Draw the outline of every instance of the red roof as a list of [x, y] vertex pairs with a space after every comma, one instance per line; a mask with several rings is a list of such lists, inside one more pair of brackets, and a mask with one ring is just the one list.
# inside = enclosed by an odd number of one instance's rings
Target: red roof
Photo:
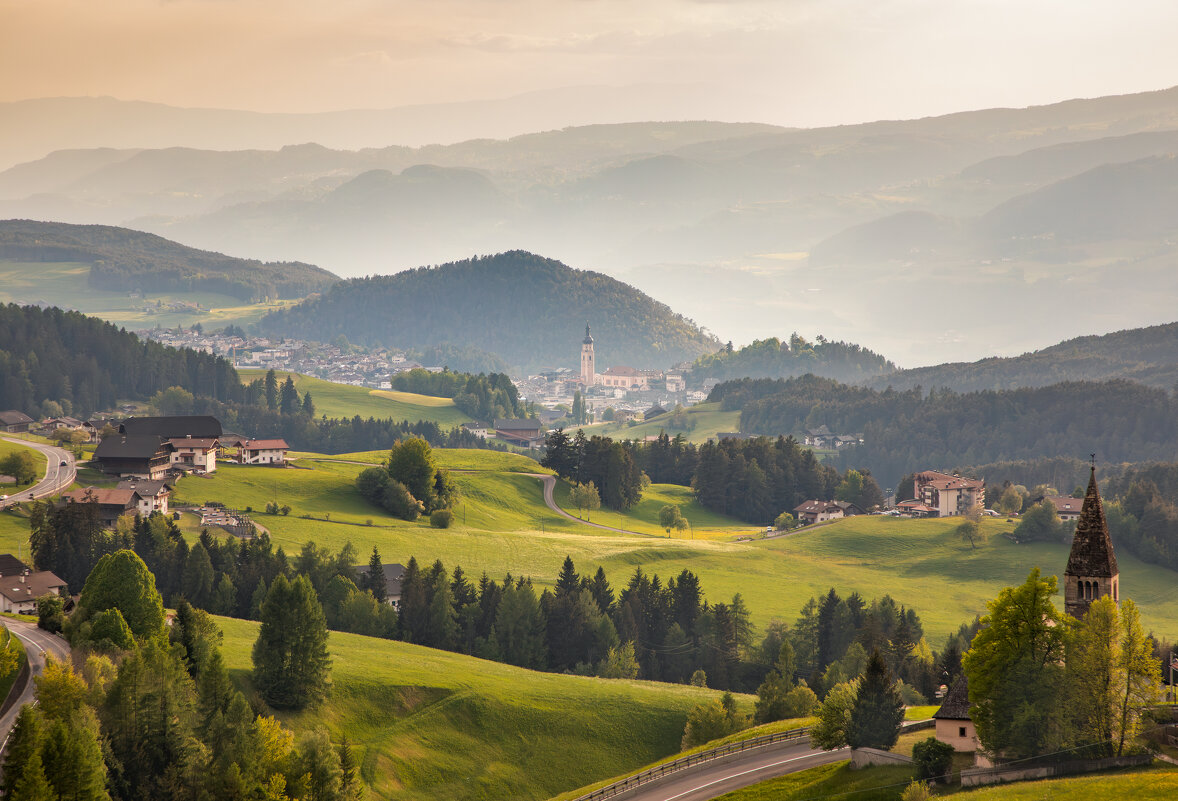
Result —
[[103, 488], [92, 487], [90, 488], [76, 489], [63, 494], [62, 498], [79, 503], [87, 502], [92, 500], [102, 505], [114, 505], [127, 507], [133, 504], [138, 494], [136, 490]]
[[248, 441], [243, 447], [248, 450], [289, 450], [289, 445], [282, 439], [260, 439]]

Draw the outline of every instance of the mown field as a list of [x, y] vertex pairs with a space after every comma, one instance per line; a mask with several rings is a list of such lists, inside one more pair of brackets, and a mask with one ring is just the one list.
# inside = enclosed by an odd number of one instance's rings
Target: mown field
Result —
[[[0, 301], [26, 304], [42, 302], [66, 309], [74, 309], [132, 329], [182, 326], [187, 327], [199, 323], [206, 328], [218, 328], [233, 324], [245, 326], [256, 321], [269, 311], [289, 305], [295, 301], [282, 301], [266, 304], [244, 304], [238, 299], [227, 295], [205, 292], [148, 293], [142, 298], [130, 298], [126, 293], [94, 290], [86, 285], [91, 265], [83, 263], [20, 262], [0, 261]], [[172, 311], [155, 307], [158, 301], [166, 305], [175, 302], [197, 303], [201, 310]]]
[[[603, 566], [617, 590], [638, 567], [667, 577], [688, 568], [700, 575], [707, 598], [717, 602], [742, 592], [758, 626], [778, 617], [791, 622], [807, 599], [834, 587], [842, 594], [857, 591], [868, 599], [888, 594], [919, 612], [932, 647], [939, 649], [946, 635], [985, 610], [985, 605], [1003, 587], [1021, 582], [1034, 565], [1053, 575], [1062, 575], [1069, 548], [1062, 544], [1016, 545], [1001, 535], [1014, 527], [1002, 520], [983, 521], [991, 540], [975, 550], [955, 536], [956, 521], [858, 517], [787, 536], [763, 539], [703, 538], [623, 535], [594, 528], [556, 516], [543, 503], [540, 480], [512, 470], [536, 471], [525, 458], [481, 451], [437, 450], [443, 464], [471, 472], [454, 472], [462, 497], [455, 509], [455, 525], [447, 531], [397, 520], [362, 500], [352, 483], [366, 461], [380, 461], [384, 453], [354, 454], [332, 462], [299, 461], [313, 467], [303, 470], [223, 466], [212, 478], [186, 477], [177, 487], [180, 502], [220, 501], [231, 506], [261, 509], [271, 500], [293, 507], [289, 517], [260, 514], [255, 516], [290, 553], [309, 540], [336, 550], [350, 540], [363, 557], [375, 544], [386, 561], [403, 561], [413, 554], [421, 561], [461, 564], [470, 575], [530, 574], [540, 587], [553, 582], [566, 553], [583, 573]], [[1173, 592], [1175, 573], [1119, 553], [1123, 587], [1141, 606], [1146, 627], [1171, 640], [1178, 638], [1178, 597]], [[634, 530], [651, 526], [649, 508], [611, 518]], [[654, 485], [650, 495], [683, 498], [683, 489]], [[477, 470], [484, 459], [488, 465], [509, 465], [506, 472]]]
[[739, 431], [739, 411], [723, 411], [718, 403], [703, 403], [685, 408], [688, 429], [670, 429], [671, 414], [662, 415], [648, 422], [641, 422], [633, 426], [627, 423], [604, 423], [585, 427], [586, 435], [597, 434], [618, 439], [640, 439], [650, 435], [657, 435], [664, 432], [672, 438], [678, 434], [682, 434], [688, 442], [701, 443], [717, 436], [719, 432]]
[[[472, 419], [455, 407], [452, 399], [435, 397], [411, 393], [376, 390], [335, 383], [296, 373], [276, 371], [279, 384], [283, 383], [288, 375], [292, 377], [300, 395], [309, 391], [312, 396], [317, 416], [325, 414], [329, 417], [350, 418], [355, 416], [415, 421], [424, 420], [436, 422], [447, 429]], [[239, 376], [247, 382], [264, 375], [268, 371], [256, 369], [239, 369]]]
[[[336, 741], [344, 733], [361, 749], [362, 773], [371, 784], [370, 799], [542, 799], [605, 777], [627, 772], [678, 750], [688, 710], [719, 693], [695, 687], [626, 680], [608, 680], [536, 672], [409, 644], [332, 632], [328, 641], [333, 660], [331, 697], [322, 709], [278, 716], [296, 731], [326, 726]], [[247, 691], [251, 648], [257, 634], [257, 623], [219, 617], [225, 637], [223, 651], [228, 669]], [[752, 697], [737, 696], [742, 712], [751, 712]]]

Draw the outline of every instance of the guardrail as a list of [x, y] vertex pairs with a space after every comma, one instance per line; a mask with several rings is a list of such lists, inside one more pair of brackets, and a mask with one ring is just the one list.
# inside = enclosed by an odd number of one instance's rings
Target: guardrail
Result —
[[729, 755], [781, 742], [798, 741], [808, 738], [809, 728], [799, 728], [743, 740], [686, 756], [632, 775], [574, 799], [574, 801], [597, 801], [614, 797], [624, 792], [660, 779], [666, 776], [699, 764], [712, 761]]

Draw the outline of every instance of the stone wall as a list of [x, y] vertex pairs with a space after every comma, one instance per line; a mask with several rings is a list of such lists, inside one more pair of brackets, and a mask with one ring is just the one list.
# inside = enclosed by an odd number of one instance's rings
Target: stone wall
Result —
[[1130, 756], [1115, 757], [1093, 760], [1079, 760], [1024, 767], [998, 767], [961, 770], [961, 785], [967, 787], [1053, 777], [1074, 774], [1145, 765], [1153, 761], [1152, 755], [1142, 754]]

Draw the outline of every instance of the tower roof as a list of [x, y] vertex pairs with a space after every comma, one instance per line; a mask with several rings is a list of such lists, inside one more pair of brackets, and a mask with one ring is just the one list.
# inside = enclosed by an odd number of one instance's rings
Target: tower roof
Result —
[[590, 345], [594, 343], [594, 341], [590, 333], [590, 327], [588, 323], [586, 325], [585, 339], [583, 340], [583, 344]]
[[1074, 576], [1103, 578], [1118, 575], [1118, 569], [1095, 477], [1095, 467], [1093, 466], [1089, 483], [1075, 531], [1072, 547], [1065, 574]]

